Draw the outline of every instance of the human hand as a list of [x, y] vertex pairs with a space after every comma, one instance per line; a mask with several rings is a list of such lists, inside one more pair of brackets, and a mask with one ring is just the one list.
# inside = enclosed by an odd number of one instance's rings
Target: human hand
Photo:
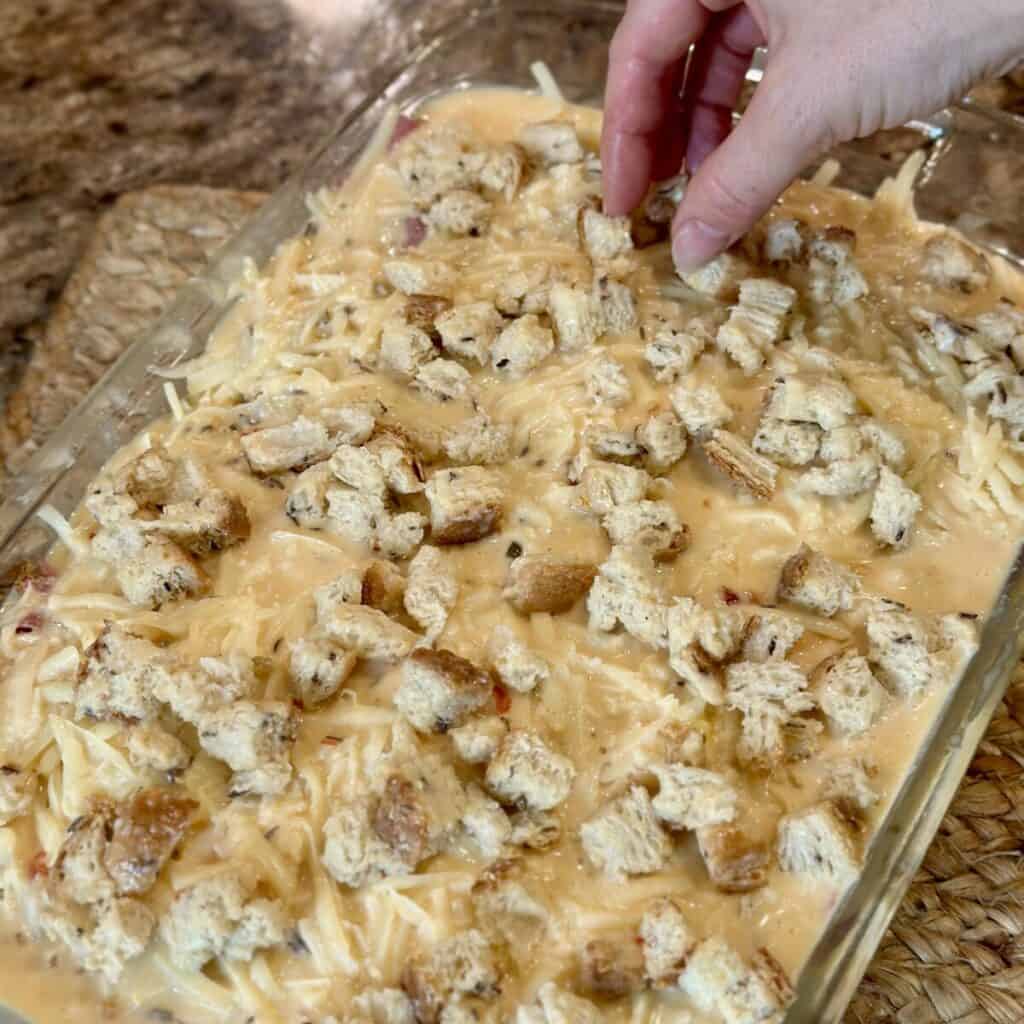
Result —
[[[812, 159], [839, 143], [928, 114], [966, 93], [980, 78], [1004, 73], [1024, 56], [1024, 5], [1018, 0], [738, 0], [631, 0], [611, 45], [602, 148], [606, 212], [625, 214], [642, 200], [651, 182], [678, 173], [684, 160], [691, 177], [673, 224], [673, 256], [681, 273], [708, 261], [743, 235]], [[735, 131], [730, 119], [756, 46], [769, 49], [765, 73]], [[684, 83], [687, 52], [696, 43]]]

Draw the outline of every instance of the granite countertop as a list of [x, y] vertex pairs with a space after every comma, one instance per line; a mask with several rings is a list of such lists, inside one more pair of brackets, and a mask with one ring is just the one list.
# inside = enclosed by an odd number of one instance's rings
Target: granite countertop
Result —
[[[0, 345], [0, 407], [17, 382], [28, 355], [99, 214], [125, 192], [162, 182], [267, 191], [277, 186], [375, 85], [373, 68], [414, 48], [426, 32], [457, 15], [465, 0], [257, 0], [0, 0]], [[399, 15], [415, 13], [412, 30], [399, 32]]]

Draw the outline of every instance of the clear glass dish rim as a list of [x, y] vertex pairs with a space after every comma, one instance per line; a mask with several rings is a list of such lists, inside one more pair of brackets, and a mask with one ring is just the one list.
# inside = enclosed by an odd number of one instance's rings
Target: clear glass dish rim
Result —
[[[1024, 554], [1018, 552], [995, 606], [984, 627], [979, 650], [945, 700], [900, 789], [870, 843], [861, 874], [836, 907], [796, 982], [796, 999], [785, 1015], [785, 1024], [829, 1024], [840, 1021], [896, 909], [906, 893], [1001, 698], [1021, 652], [1019, 638], [1024, 631]], [[0, 553], [14, 546], [35, 513], [82, 451], [81, 438], [96, 430], [95, 414], [106, 400], [116, 409], [115, 395], [126, 381], [136, 380], [177, 335], [207, 334], [227, 306], [227, 290], [248, 256], [261, 262], [291, 230], [283, 230], [304, 198], [306, 181], [328, 153], [349, 137], [371, 129], [383, 111], [444, 48], [503, 11], [619, 18], [624, 6], [611, 0], [475, 0], [421, 44], [408, 60], [388, 68], [385, 84], [371, 93], [315, 152], [307, 164], [270, 197], [253, 219], [216, 255], [203, 275], [183, 287], [153, 328], [126, 351], [76, 409], [32, 457], [15, 482], [25, 483], [22, 492], [9, 495], [0, 508]], [[968, 101], [965, 108], [982, 112], [1018, 134], [1024, 147], [1024, 121]], [[410, 108], [438, 90], [434, 87], [401, 105]], [[189, 356], [184, 349], [171, 355], [170, 364]], [[465, 81], [454, 74], [450, 87], [464, 87]]]

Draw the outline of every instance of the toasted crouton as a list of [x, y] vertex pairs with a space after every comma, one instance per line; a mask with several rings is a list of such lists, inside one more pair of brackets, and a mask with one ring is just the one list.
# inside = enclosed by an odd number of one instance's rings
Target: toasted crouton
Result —
[[991, 277], [991, 268], [988, 260], [983, 254], [950, 232], [945, 232], [932, 236], [924, 245], [921, 266], [922, 276], [936, 286], [969, 294], [986, 287]]
[[586, 467], [580, 476], [579, 487], [582, 494], [578, 504], [580, 510], [599, 516], [605, 515], [618, 507], [632, 504], [643, 500], [652, 482], [651, 478], [644, 470], [619, 464], [596, 462]]
[[555, 350], [554, 337], [550, 328], [544, 326], [536, 315], [528, 314], [519, 317], [501, 331], [491, 349], [491, 363], [495, 368], [512, 376], [522, 376], [544, 361]]
[[588, 426], [585, 432], [585, 440], [591, 451], [599, 458], [616, 462], [637, 462], [644, 454], [643, 447], [637, 439], [635, 429], [619, 429], [611, 425], [598, 423]]
[[410, 870], [408, 863], [379, 837], [373, 828], [369, 802], [364, 800], [337, 808], [326, 821], [323, 828], [325, 843], [322, 857], [324, 865], [333, 878], [342, 885], [358, 888], [369, 882], [391, 876], [408, 874]]
[[745, 833], [741, 828], [729, 824], [704, 826], [697, 830], [698, 847], [712, 883], [719, 891], [731, 893], [746, 892], [762, 887], [766, 884], [773, 851], [768, 844]]
[[670, 393], [672, 405], [690, 436], [698, 437], [708, 434], [730, 422], [732, 418], [732, 412], [721, 397], [720, 393], [713, 386], [693, 386], [686, 382], [676, 386]]
[[471, 662], [448, 651], [419, 648], [403, 662], [401, 683], [394, 697], [395, 708], [420, 732], [445, 732], [464, 721], [473, 712], [481, 708], [490, 699], [492, 687], [488, 674]]
[[[403, 315], [406, 323], [428, 334], [433, 342], [441, 339], [437, 327], [437, 321], [452, 309], [452, 301], [444, 296], [428, 295], [411, 295], [406, 302], [403, 311]], [[365, 441], [369, 434], [361, 440]]]
[[667, 611], [666, 618], [667, 641], [670, 667], [701, 699], [710, 704], [719, 705], [724, 702], [724, 692], [717, 667], [698, 644], [698, 637], [706, 613], [692, 598], [678, 598]]
[[484, 764], [493, 757], [508, 731], [508, 726], [504, 719], [496, 715], [469, 719], [464, 725], [451, 729], [449, 733], [456, 755], [463, 761], [473, 764]]
[[825, 432], [821, 438], [818, 454], [821, 460], [826, 463], [851, 460], [860, 455], [864, 449], [864, 436], [858, 425], [851, 423], [844, 426], [837, 427]]
[[514, 730], [506, 736], [488, 766], [486, 774], [486, 784], [491, 793], [503, 803], [520, 806], [537, 811], [549, 810], [563, 802], [569, 794], [575, 774], [575, 768], [569, 759], [555, 752], [536, 733]]
[[794, 467], [808, 465], [818, 453], [822, 437], [821, 429], [814, 424], [788, 422], [764, 416], [759, 425], [752, 444], [755, 451], [783, 465]]
[[777, 468], [771, 461], [760, 456], [738, 436], [724, 429], [717, 429], [703, 440], [703, 450], [710, 463], [736, 484], [756, 498], [764, 500], [772, 496], [776, 487]]
[[835, 461], [823, 467], [814, 467], [805, 472], [798, 482], [799, 488], [804, 491], [826, 497], [851, 497], [864, 493], [873, 487], [878, 478], [879, 468], [877, 459], [873, 453], [865, 453], [854, 458]]
[[648, 792], [640, 786], [632, 786], [626, 793], [611, 802], [594, 816], [580, 826], [580, 836], [585, 854], [590, 862], [612, 880], [620, 880], [626, 876], [648, 874], [658, 871], [664, 866], [671, 849], [669, 838], [659, 825]]
[[140, 523], [140, 529], [158, 531], [193, 555], [204, 556], [224, 550], [248, 539], [250, 532], [250, 524], [246, 508], [240, 499], [223, 491], [215, 489], [195, 499], [165, 505], [157, 519]]
[[453, 402], [467, 399], [471, 393], [472, 379], [469, 371], [457, 362], [447, 359], [435, 359], [420, 368], [415, 375], [413, 387], [428, 397], [439, 402]]
[[860, 425], [860, 430], [865, 442], [886, 465], [896, 471], [900, 471], [904, 464], [906, 457], [906, 449], [904, 443], [891, 428], [872, 419], [864, 419]]
[[[692, 953], [680, 978], [680, 987], [701, 1012], [717, 1014], [727, 1024], [758, 1024], [778, 1021], [791, 996], [788, 984], [774, 960], [757, 959], [757, 969], [750, 967], [723, 939], [712, 937], [701, 942]], [[765, 969], [769, 962], [773, 970]]]
[[125, 599], [139, 607], [157, 609], [170, 601], [203, 594], [209, 585], [208, 576], [192, 557], [171, 540], [156, 534], [145, 534], [133, 523], [121, 529], [103, 529], [93, 538], [92, 551], [99, 559], [112, 564], [117, 582]]
[[587, 602], [590, 628], [603, 632], [611, 632], [620, 623], [631, 635], [655, 648], [668, 647], [668, 609], [656, 579], [653, 557], [648, 549], [630, 545], [616, 545], [603, 565], [591, 587]]
[[778, 864], [783, 871], [807, 875], [817, 880], [841, 887], [850, 883], [859, 872], [860, 859], [855, 838], [849, 826], [832, 803], [825, 801], [784, 816], [779, 823], [777, 845]]
[[344, 604], [338, 606], [321, 620], [321, 625], [328, 637], [344, 648], [365, 657], [396, 660], [408, 654], [420, 638], [416, 634], [377, 609], [355, 604]]
[[935, 680], [935, 666], [929, 650], [927, 633], [921, 621], [912, 615], [896, 608], [883, 608], [869, 614], [866, 625], [869, 644], [868, 659], [877, 668], [882, 681], [898, 695], [904, 698], [915, 698]]
[[633, 330], [637, 324], [636, 304], [632, 292], [628, 286], [605, 275], [599, 275], [595, 277], [592, 293], [599, 306], [605, 331], [614, 334], [621, 334]]
[[564, 352], [578, 352], [590, 348], [601, 334], [604, 326], [599, 303], [592, 294], [583, 289], [556, 282], [552, 284], [548, 296], [548, 312], [555, 327], [559, 349]]
[[630, 544], [647, 549], [659, 560], [671, 559], [689, 546], [690, 538], [689, 527], [680, 522], [674, 508], [665, 501], [652, 501], [644, 500], [616, 506], [603, 517], [602, 523], [613, 545]]
[[481, 365], [486, 365], [490, 359], [490, 352], [503, 320], [494, 306], [487, 302], [477, 302], [457, 306], [437, 316], [434, 322], [444, 350], [454, 356], [475, 361]]
[[259, 704], [247, 701], [239, 701], [232, 705], [210, 712], [201, 718], [198, 728], [199, 741], [204, 750], [213, 757], [225, 762], [236, 774], [231, 788], [234, 793], [253, 793], [273, 795], [282, 792], [290, 780], [292, 772], [290, 753], [298, 725], [291, 705], [270, 702]]
[[430, 477], [425, 490], [430, 507], [432, 538], [436, 544], [445, 545], [469, 543], [486, 537], [498, 528], [502, 517], [504, 493], [492, 473], [482, 467], [471, 467], [439, 470]]
[[843, 736], [857, 736], [868, 730], [881, 713], [885, 698], [885, 691], [875, 678], [866, 659], [851, 649], [828, 658], [816, 667], [812, 676], [817, 701], [825, 715], [833, 732]]
[[524, 175], [526, 154], [520, 145], [511, 143], [497, 148], [488, 153], [478, 175], [480, 184], [486, 189], [499, 194], [507, 201], [514, 199]]
[[749, 271], [749, 265], [742, 257], [728, 250], [696, 270], [683, 275], [683, 280], [689, 287], [702, 294], [715, 299], [730, 301], [735, 298], [738, 292], [741, 280]]
[[589, 590], [598, 571], [593, 564], [558, 560], [544, 556], [525, 555], [513, 560], [509, 567], [503, 595], [516, 611], [526, 615], [541, 612], [556, 614], [570, 610]]
[[524, 269], [507, 275], [497, 283], [494, 301], [495, 307], [506, 316], [516, 317], [528, 314], [539, 315], [549, 311], [549, 293], [552, 286], [552, 272], [550, 266], [542, 262], [537, 262]]
[[847, 424], [856, 411], [856, 398], [847, 386], [836, 377], [789, 374], [777, 378], [771, 388], [765, 408], [765, 416], [784, 421], [815, 424], [823, 430], [832, 430]]
[[581, 210], [579, 218], [579, 228], [581, 243], [588, 254], [594, 261], [604, 262], [609, 261], [633, 249], [629, 218], [625, 216], [611, 217], [595, 209], [587, 207]]
[[794, 616], [769, 610], [762, 610], [748, 619], [744, 632], [742, 654], [743, 660], [755, 662], [785, 658], [789, 651], [803, 635], [804, 627]]
[[580, 953], [578, 967], [578, 987], [584, 993], [602, 998], [619, 998], [638, 991], [645, 987], [644, 955], [633, 936], [625, 936], [619, 940], [608, 938], [593, 939], [586, 943]]
[[83, 719], [109, 719], [150, 720], [158, 712], [157, 691], [171, 678], [172, 668], [167, 654], [148, 641], [131, 635], [115, 623], [107, 623], [87, 651], [80, 667], [75, 696], [76, 717]]
[[687, 448], [687, 435], [684, 425], [674, 413], [666, 409], [651, 416], [637, 428], [636, 437], [644, 450], [645, 463], [652, 472], [659, 473], [666, 472], [685, 455]]
[[915, 519], [922, 505], [920, 497], [886, 466], [879, 469], [878, 482], [874, 494], [870, 516], [870, 523], [873, 534], [883, 544], [893, 547], [903, 546], [908, 542]]
[[605, 356], [590, 364], [585, 371], [585, 382], [588, 395], [594, 404], [602, 407], [617, 408], [627, 404], [632, 400], [632, 389], [622, 364], [615, 359]]
[[771, 279], [747, 279], [740, 284], [739, 303], [732, 308], [728, 321], [719, 328], [715, 338], [716, 346], [735, 361], [748, 376], [754, 374], [763, 366], [767, 350], [783, 337], [786, 320], [796, 300], [795, 289]]
[[470, 841], [483, 859], [493, 862], [500, 856], [511, 834], [511, 825], [507, 815], [498, 803], [486, 795], [479, 787], [473, 785], [469, 787], [466, 807], [461, 816], [459, 823], [462, 832]]
[[455, 465], [489, 465], [504, 462], [509, 458], [512, 441], [512, 428], [505, 424], [495, 424], [484, 414], [478, 414], [457, 424], [446, 431], [443, 441], [444, 454]]
[[285, 505], [285, 514], [297, 525], [310, 529], [321, 529], [327, 521], [327, 492], [335, 479], [327, 463], [322, 462], [310, 467], [296, 477]]
[[829, 760], [823, 783], [821, 795], [834, 803], [842, 816], [848, 820], [855, 821], [862, 817], [866, 811], [877, 804], [881, 798], [873, 782], [878, 770], [876, 764], [869, 759], [858, 757], [842, 757]]
[[446, 295], [454, 282], [454, 274], [447, 265], [438, 261], [408, 257], [386, 261], [383, 265], [383, 273], [392, 287], [408, 296], [419, 295]]
[[119, 895], [138, 895], [149, 891], [163, 868], [184, 836], [194, 812], [200, 805], [184, 796], [180, 790], [155, 788], [141, 791], [118, 806], [110, 826], [110, 837], [103, 854], [103, 863]]
[[75, 941], [68, 942], [82, 969], [100, 974], [111, 987], [117, 984], [127, 963], [143, 954], [157, 925], [152, 910], [139, 900], [130, 898], [117, 898], [98, 905], [95, 915], [95, 927], [83, 936], [76, 931]]
[[659, 790], [653, 801], [653, 808], [659, 819], [675, 830], [693, 830], [703, 826], [728, 823], [734, 819], [736, 813], [737, 791], [720, 773], [678, 764], [654, 765], [652, 769], [659, 780]]
[[424, 631], [425, 640], [432, 644], [442, 632], [458, 597], [458, 583], [450, 564], [439, 548], [423, 545], [409, 564], [407, 584], [404, 599], [405, 609]]
[[107, 832], [110, 826], [110, 814], [98, 813], [75, 818], [68, 827], [53, 868], [53, 876], [58, 893], [70, 900], [81, 905], [93, 904], [113, 898], [115, 885], [104, 864], [104, 855], [107, 844]]
[[708, 343], [710, 336], [702, 321], [694, 320], [684, 328], [665, 323], [658, 323], [650, 327], [644, 326], [643, 331], [647, 343], [644, 350], [644, 358], [654, 372], [655, 379], [661, 382], [672, 383], [690, 371]]
[[360, 601], [363, 604], [381, 611], [390, 616], [398, 615], [404, 608], [404, 598], [406, 587], [405, 577], [391, 563], [382, 561], [372, 561], [365, 568], [362, 575]]
[[640, 926], [640, 936], [643, 949], [645, 973], [651, 983], [658, 986], [671, 986], [675, 984], [690, 954], [697, 945], [697, 941], [678, 903], [670, 897], [658, 897], [644, 912]]
[[493, 953], [486, 939], [479, 931], [469, 930], [458, 934], [437, 946], [429, 956], [417, 959], [408, 965], [402, 974], [401, 985], [412, 1001], [418, 1024], [442, 1024], [442, 1013], [449, 1001], [461, 995], [493, 1000], [499, 993], [500, 977]]
[[335, 695], [355, 668], [358, 656], [353, 652], [343, 650], [316, 637], [302, 637], [292, 643], [290, 649], [289, 678], [293, 691], [305, 707], [312, 707], [328, 700]]
[[454, 236], [465, 236], [478, 237], [486, 232], [491, 218], [491, 204], [481, 196], [471, 191], [463, 189], [457, 189], [443, 195], [434, 202], [427, 215], [428, 222], [435, 228]]
[[521, 131], [519, 141], [530, 156], [548, 165], [567, 163], [578, 163], [584, 159], [585, 151], [580, 143], [575, 129], [570, 123], [562, 121], [546, 121], [528, 124]]
[[741, 762], [758, 767], [771, 765], [781, 760], [785, 753], [784, 726], [796, 716], [812, 709], [815, 703], [807, 691], [808, 679], [797, 666], [787, 661], [770, 661], [757, 663], [737, 662], [726, 667], [726, 705], [740, 711], [743, 716], [742, 731], [738, 751]]
[[326, 428], [321, 422], [300, 416], [292, 422], [279, 426], [273, 426], [244, 435], [241, 439], [242, 448], [254, 473], [268, 475], [307, 467], [328, 457], [333, 447]]
[[414, 377], [421, 368], [429, 362], [437, 358], [438, 353], [433, 341], [427, 332], [400, 319], [394, 318], [384, 324], [381, 333], [380, 348], [378, 365], [383, 369], [407, 378]]
[[805, 223], [797, 219], [779, 219], [766, 226], [763, 244], [763, 256], [769, 263], [799, 263], [805, 255], [805, 247], [809, 233]]
[[[178, 775], [188, 767], [192, 757], [190, 750], [178, 737], [154, 724], [148, 723], [140, 723], [131, 729], [128, 735], [128, 751], [129, 759], [133, 766], [169, 776]], [[8, 777], [3, 774], [0, 778], [0, 789]], [[0, 821], [5, 816], [0, 813]]]
[[509, 628], [499, 625], [492, 632], [488, 645], [494, 669], [503, 683], [515, 691], [525, 693], [531, 692], [542, 682], [548, 678], [551, 669], [545, 659], [533, 652], [521, 642]]
[[815, 551], [805, 544], [787, 560], [782, 569], [778, 591], [778, 598], [818, 612], [828, 618], [841, 611], [848, 611], [852, 606], [858, 579], [853, 573], [827, 557]]

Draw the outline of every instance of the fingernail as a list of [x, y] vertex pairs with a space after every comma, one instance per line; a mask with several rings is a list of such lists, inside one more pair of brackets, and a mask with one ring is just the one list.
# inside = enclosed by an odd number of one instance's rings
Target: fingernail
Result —
[[729, 246], [731, 239], [729, 234], [697, 219], [685, 220], [674, 236], [672, 248], [674, 264], [679, 274], [689, 273], [706, 263]]

